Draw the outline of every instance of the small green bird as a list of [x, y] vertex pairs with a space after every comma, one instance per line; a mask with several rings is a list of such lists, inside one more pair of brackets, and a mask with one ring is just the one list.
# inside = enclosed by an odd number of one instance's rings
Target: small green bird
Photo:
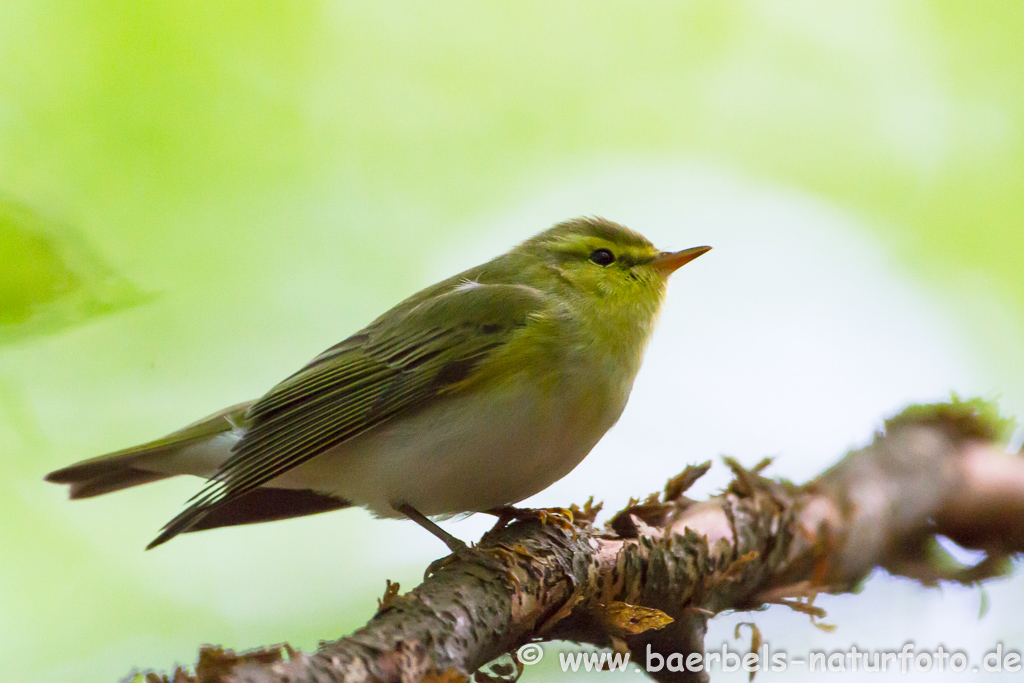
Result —
[[409, 517], [435, 534], [455, 552], [466, 547], [428, 518], [471, 512], [509, 513], [511, 505], [542, 490], [572, 471], [617, 420], [625, 407], [671, 273], [709, 250], [710, 246], [662, 253], [641, 235], [604, 219], [582, 218], [557, 224], [501, 256], [430, 287], [401, 302], [360, 331], [319, 355], [260, 399], [230, 407], [156, 441], [95, 458], [50, 473], [45, 480], [70, 486], [70, 498], [86, 498], [182, 474], [204, 477], [208, 483], [147, 547], [152, 549], [180, 533], [289, 518], [360, 505], [380, 517]]

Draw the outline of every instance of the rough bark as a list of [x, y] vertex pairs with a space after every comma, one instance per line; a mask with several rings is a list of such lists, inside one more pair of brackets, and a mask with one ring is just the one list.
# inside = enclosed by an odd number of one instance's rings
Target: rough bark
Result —
[[[600, 529], [593, 523], [600, 506], [573, 507], [570, 514], [550, 510], [545, 519], [519, 521], [488, 533], [469, 554], [441, 565], [419, 586], [402, 597], [389, 590], [377, 614], [359, 631], [307, 654], [280, 647], [242, 655], [204, 649], [195, 673], [177, 672], [174, 681], [267, 683], [464, 680], [489, 662], [530, 642], [561, 639], [633, 651], [633, 662], [643, 664], [647, 646], [658, 652], [702, 652], [707, 619], [724, 610], [750, 610], [775, 602], [820, 617], [812, 602], [818, 593], [849, 593], [876, 567], [929, 584], [943, 581], [975, 582], [1008, 572], [1011, 556], [1024, 550], [1024, 456], [1007, 453], [1004, 444], [1011, 425], [986, 402], [954, 402], [909, 408], [887, 422], [868, 447], [851, 453], [803, 487], [761, 476], [766, 461], [750, 471], [727, 459], [735, 477], [725, 493], [700, 503], [686, 498], [685, 491], [710, 465], [690, 467], [667, 484], [663, 493], [625, 508]], [[987, 554], [980, 564], [964, 568], [942, 551], [935, 538], [940, 535]], [[663, 669], [652, 677], [666, 681], [706, 681], [706, 673], [674, 673]]]

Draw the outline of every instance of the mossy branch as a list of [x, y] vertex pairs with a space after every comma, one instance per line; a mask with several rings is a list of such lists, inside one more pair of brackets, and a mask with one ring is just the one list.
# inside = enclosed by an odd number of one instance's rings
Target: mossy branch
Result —
[[[820, 617], [813, 603], [816, 594], [851, 592], [876, 566], [930, 585], [940, 581], [976, 582], [1007, 572], [1009, 557], [1024, 550], [1024, 457], [1004, 450], [1009, 426], [987, 402], [954, 400], [949, 403], [911, 407], [889, 420], [867, 448], [852, 452], [812, 482], [799, 486], [761, 476], [766, 462], [749, 471], [728, 460], [735, 477], [724, 494], [697, 503], [684, 492], [710, 465], [687, 468], [658, 494], [618, 512], [601, 530], [594, 523], [600, 505], [546, 513], [542, 518], [516, 522], [486, 534], [468, 556], [445, 563], [405, 596], [390, 586], [376, 615], [359, 631], [307, 654], [276, 647], [239, 656], [217, 650], [204, 649], [194, 675], [180, 670], [171, 680], [244, 683], [465, 681], [487, 663], [530, 642], [562, 639], [634, 651], [633, 662], [643, 664], [647, 647], [664, 654], [701, 652], [707, 619], [723, 610], [751, 610], [775, 602]], [[975, 567], [960, 566], [935, 543], [939, 534], [988, 555]], [[659, 680], [699, 681], [707, 674], [662, 671], [652, 675]], [[149, 681], [168, 680], [151, 673]]]

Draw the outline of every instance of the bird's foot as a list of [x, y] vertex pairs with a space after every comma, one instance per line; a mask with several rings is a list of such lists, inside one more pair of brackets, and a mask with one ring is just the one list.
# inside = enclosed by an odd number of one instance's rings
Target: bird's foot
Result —
[[570, 510], [563, 508], [543, 508], [539, 509], [521, 508], [510, 506], [504, 506], [487, 511], [487, 513], [497, 516], [498, 520], [495, 525], [488, 533], [493, 533], [503, 528], [513, 520], [519, 521], [538, 520], [544, 525], [551, 524], [567, 531], [571, 531], [575, 537], [574, 517]]
[[471, 550], [465, 543], [443, 529], [409, 504], [402, 503], [394, 505], [394, 509], [418, 524], [446, 544], [451, 551], [451, 555], [440, 559], [429, 565], [425, 573], [425, 578], [446, 566], [460, 559], [464, 560], [469, 558]]
[[451, 554], [434, 561], [426, 568], [424, 575], [424, 580], [448, 566], [461, 561], [472, 562], [475, 558], [473, 549], [457, 539], [454, 539], [457, 543], [448, 543]]

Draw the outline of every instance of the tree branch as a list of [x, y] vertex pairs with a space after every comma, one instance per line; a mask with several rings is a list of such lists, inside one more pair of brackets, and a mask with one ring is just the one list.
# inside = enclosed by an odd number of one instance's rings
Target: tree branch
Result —
[[[601, 506], [587, 506], [491, 530], [465, 558], [452, 558], [414, 590], [400, 597], [389, 591], [376, 615], [361, 629], [310, 654], [275, 648], [238, 656], [218, 650], [203, 650], [194, 676], [179, 670], [173, 681], [258, 683], [462, 681], [487, 663], [532, 641], [562, 639], [633, 651], [633, 662], [643, 665], [648, 647], [661, 654], [702, 652], [707, 618], [725, 610], [750, 610], [777, 602], [817, 617], [824, 613], [812, 605], [816, 594], [852, 591], [876, 566], [930, 585], [942, 580], [974, 582], [1009, 572], [1009, 557], [1024, 550], [1024, 456], [1005, 453], [1005, 439], [1011, 426], [989, 403], [955, 400], [951, 403], [911, 407], [889, 421], [868, 447], [852, 453], [803, 487], [760, 476], [768, 460], [749, 471], [726, 459], [735, 476], [725, 493], [699, 503], [684, 496], [686, 490], [711, 464], [688, 468], [666, 485], [664, 493], [626, 507], [599, 530], [593, 522]], [[986, 558], [974, 567], [962, 567], [938, 545], [940, 534], [966, 547], [986, 551]], [[671, 672], [664, 668], [651, 676], [664, 681], [706, 681], [706, 673]]]

